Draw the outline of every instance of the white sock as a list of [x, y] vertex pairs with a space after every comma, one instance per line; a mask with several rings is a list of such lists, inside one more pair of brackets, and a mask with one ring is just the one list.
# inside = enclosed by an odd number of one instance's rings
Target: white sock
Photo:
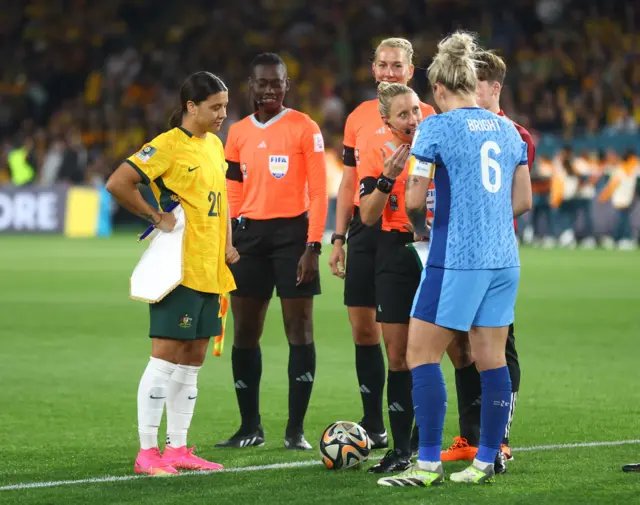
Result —
[[139, 384], [137, 401], [138, 415], [138, 427], [141, 449], [150, 449], [158, 446], [158, 430], [162, 417], [163, 411], [167, 396], [167, 385], [171, 376], [177, 365], [163, 360], [151, 357]]
[[494, 463], [489, 463], [483, 462], [479, 460], [475, 457], [471, 465], [475, 468], [486, 473], [492, 473], [494, 470]]
[[425, 471], [433, 473], [442, 473], [442, 462], [433, 462], [417, 460], [418, 465], [419, 469]]
[[198, 391], [197, 386], [197, 377], [201, 367], [197, 366], [178, 365], [172, 375], [168, 385], [167, 404], [167, 445], [173, 448], [177, 448], [186, 446], [187, 440], [187, 434], [193, 415]]

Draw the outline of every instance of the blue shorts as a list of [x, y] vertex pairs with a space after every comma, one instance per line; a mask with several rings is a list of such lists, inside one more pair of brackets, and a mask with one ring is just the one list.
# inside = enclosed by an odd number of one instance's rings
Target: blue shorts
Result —
[[488, 327], [503, 327], [512, 324], [514, 320], [514, 311], [520, 275], [520, 267], [490, 270], [455, 270], [428, 266], [423, 270], [420, 285], [414, 299], [411, 317], [451, 329], [467, 331], [473, 326]]

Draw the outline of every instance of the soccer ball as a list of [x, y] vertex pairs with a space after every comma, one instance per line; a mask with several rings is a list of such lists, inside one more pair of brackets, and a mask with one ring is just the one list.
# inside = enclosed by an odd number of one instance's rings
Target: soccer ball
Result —
[[327, 427], [323, 433], [319, 445], [323, 463], [327, 469], [336, 470], [355, 467], [367, 460], [371, 450], [371, 442], [365, 430], [359, 425], [355, 423], [346, 421], [338, 421]]

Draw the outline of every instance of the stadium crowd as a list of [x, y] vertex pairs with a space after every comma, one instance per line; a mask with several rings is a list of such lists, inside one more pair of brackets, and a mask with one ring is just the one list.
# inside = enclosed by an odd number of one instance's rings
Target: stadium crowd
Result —
[[[536, 237], [546, 244], [574, 245], [579, 237], [588, 248], [596, 242], [590, 215], [594, 199], [611, 200], [618, 213], [618, 226], [606, 232], [624, 249], [634, 245], [630, 217], [635, 198], [638, 161], [633, 152], [615, 145], [619, 135], [635, 136], [640, 122], [640, 36], [635, 29], [640, 12], [631, 2], [522, 0], [505, 3], [464, 0], [397, 0], [387, 5], [361, 0], [334, 0], [312, 4], [299, 0], [238, 0], [225, 4], [200, 0], [180, 3], [131, 1], [89, 2], [81, 0], [32, 0], [5, 6], [0, 22], [0, 49], [4, 63], [0, 71], [0, 182], [50, 184], [64, 182], [75, 184], [102, 181], [141, 144], [166, 129], [167, 119], [176, 106], [175, 92], [186, 75], [197, 69], [213, 69], [231, 86], [229, 116], [220, 135], [224, 141], [229, 126], [252, 111], [247, 94], [247, 62], [264, 50], [279, 51], [287, 65], [293, 84], [286, 103], [309, 114], [322, 127], [328, 154], [329, 195], [335, 196], [340, 179], [342, 135], [346, 116], [359, 102], [376, 96], [370, 68], [373, 47], [385, 36], [406, 36], [414, 44], [419, 68], [426, 68], [441, 36], [458, 27], [476, 31], [485, 46], [499, 48], [509, 67], [501, 101], [506, 114], [527, 128], [537, 141], [553, 134], [555, 148], [541, 151], [534, 170], [538, 204], [529, 218], [535, 226], [521, 226], [528, 240]], [[423, 101], [434, 104], [423, 70], [416, 70], [413, 84]], [[595, 140], [581, 149], [558, 149], [578, 138]]]

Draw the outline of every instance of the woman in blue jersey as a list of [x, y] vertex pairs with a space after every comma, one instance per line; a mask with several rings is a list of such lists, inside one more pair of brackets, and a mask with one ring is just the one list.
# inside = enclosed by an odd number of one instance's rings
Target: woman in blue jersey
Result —
[[482, 381], [481, 433], [479, 450], [471, 466], [450, 476], [453, 482], [484, 483], [494, 478], [494, 461], [502, 441], [509, 414], [511, 384], [505, 358], [505, 346], [508, 327], [513, 321], [520, 270], [518, 247], [512, 220], [531, 208], [532, 197], [527, 161], [527, 147], [511, 122], [476, 105], [476, 56], [480, 52], [472, 35], [458, 31], [438, 44], [438, 52], [428, 70], [428, 76], [436, 103], [443, 113], [429, 117], [418, 127], [411, 151], [416, 160], [407, 182], [406, 207], [415, 232], [426, 233], [425, 212], [427, 191], [432, 179], [435, 184], [436, 202], [429, 255], [414, 301], [408, 339], [407, 362], [412, 371], [414, 409], [420, 433], [420, 445], [417, 465], [399, 476], [380, 479], [378, 484], [390, 486], [428, 486], [444, 482], [444, 473], [440, 457], [447, 398], [440, 362], [456, 331], [468, 331], [472, 350]]

